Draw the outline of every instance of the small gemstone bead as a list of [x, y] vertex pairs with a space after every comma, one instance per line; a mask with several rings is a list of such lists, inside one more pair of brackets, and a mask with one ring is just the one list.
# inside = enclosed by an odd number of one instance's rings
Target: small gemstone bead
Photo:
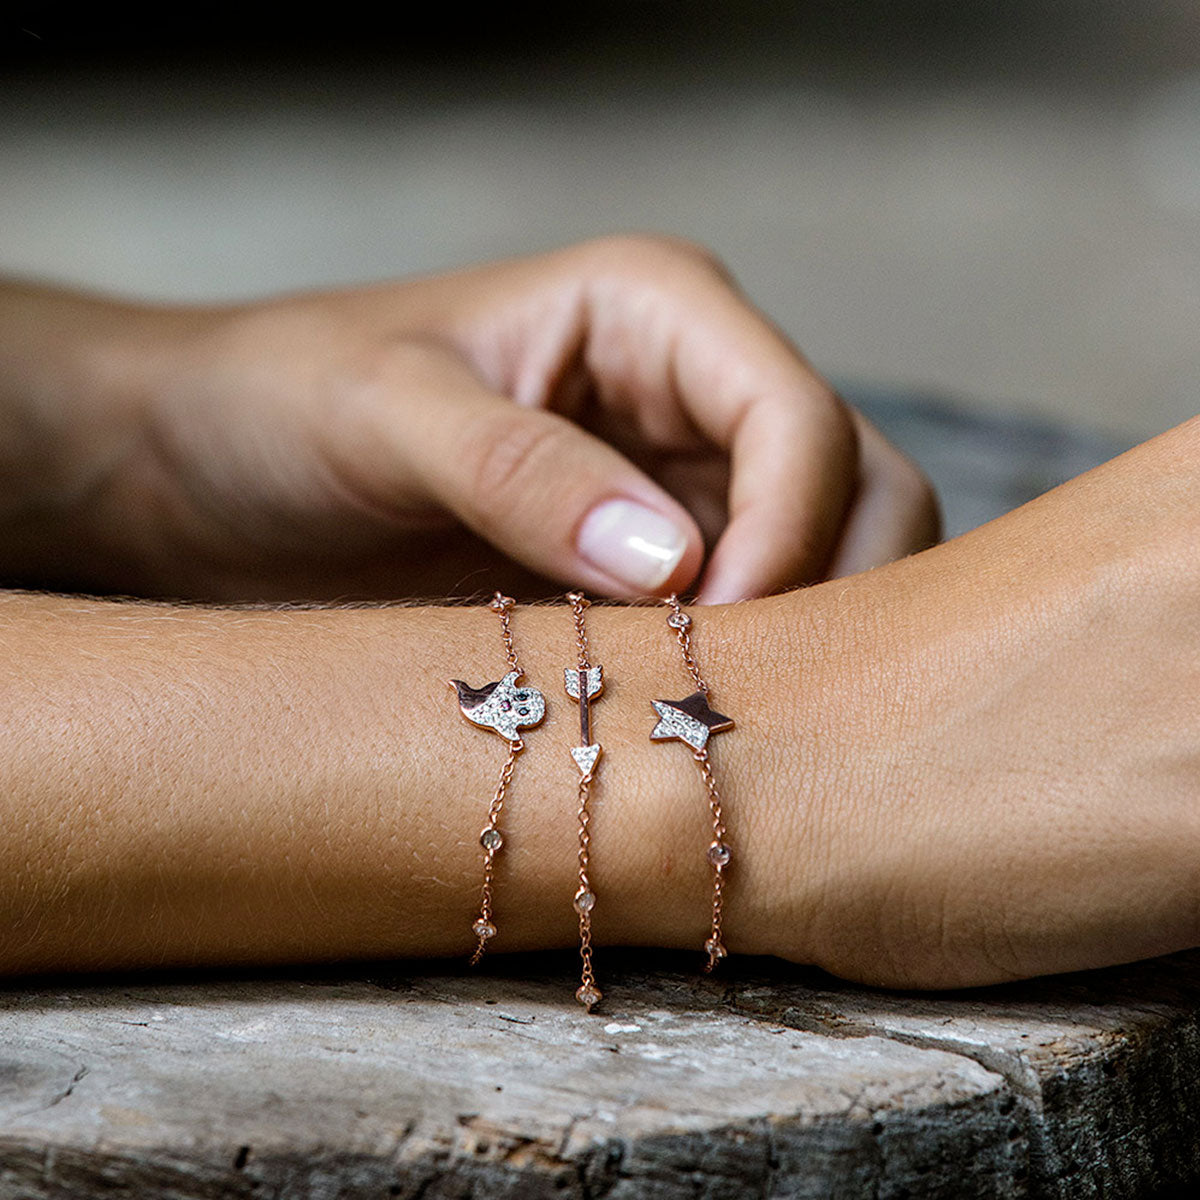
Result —
[[482, 939], [486, 940], [495, 936], [497, 932], [496, 927], [490, 922], [481, 918], [472, 925], [472, 929], [476, 936]]
[[486, 849], [492, 851], [498, 850], [503, 844], [503, 837], [499, 830], [490, 827], [483, 830], [480, 836], [480, 843]]
[[688, 628], [692, 622], [691, 616], [683, 612], [672, 612], [667, 618], [667, 622], [670, 627], [680, 630]]
[[590, 1011], [602, 998], [602, 994], [599, 989], [592, 985], [585, 984], [576, 990], [575, 996], [578, 1002]]
[[724, 959], [728, 953], [726, 948], [719, 940], [710, 937], [705, 943], [705, 949], [709, 954], [711, 959], [716, 960]]
[[577, 912], [584, 914], [591, 912], [595, 906], [596, 900], [595, 896], [591, 891], [584, 889], [580, 889], [577, 893], [574, 899], [574, 906]]
[[715, 867], [722, 868], [728, 865], [732, 857], [731, 850], [726, 844], [714, 841], [710, 846], [707, 852], [708, 861]]

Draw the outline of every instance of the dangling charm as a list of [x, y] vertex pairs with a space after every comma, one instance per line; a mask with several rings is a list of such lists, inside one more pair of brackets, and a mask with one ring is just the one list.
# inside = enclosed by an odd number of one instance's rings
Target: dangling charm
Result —
[[509, 743], [509, 752], [488, 810], [487, 823], [478, 837], [484, 856], [484, 880], [480, 913], [470, 928], [479, 942], [470, 960], [472, 966], [480, 961], [489, 940], [496, 936], [497, 928], [493, 918], [493, 894], [494, 860], [505, 841], [499, 822], [517, 756], [525, 748], [519, 730], [537, 726], [545, 717], [545, 698], [539, 690], [519, 683], [523, 675], [515, 654], [509, 617], [514, 601], [497, 591], [489, 606], [499, 614], [509, 669], [502, 679], [476, 690], [461, 680], [451, 680], [463, 716], [477, 726], [502, 736]]
[[524, 673], [514, 669], [509, 672], [499, 681], [487, 684], [483, 689], [474, 689], [459, 679], [450, 681], [456, 690], [461, 711], [466, 718], [480, 727], [489, 729], [510, 741], [518, 739], [518, 729], [537, 726], [544, 719], [545, 703], [543, 694], [536, 689], [518, 686], [517, 682]]
[[666, 603], [671, 609], [666, 621], [679, 643], [685, 665], [697, 689], [682, 700], [655, 700], [651, 702], [658, 719], [650, 735], [652, 741], [678, 740], [689, 747], [701, 773], [708, 796], [712, 826], [712, 838], [705, 855], [713, 873], [712, 928], [704, 946], [709, 958], [704, 970], [710, 971], [728, 954], [722, 935], [724, 872], [734, 857], [726, 839], [721, 797], [712, 770], [708, 747], [711, 736], [734, 728], [734, 720], [710, 708], [708, 687], [700, 673], [692, 650], [690, 630], [693, 620], [680, 606], [677, 596], [672, 594]]
[[592, 741], [590, 708], [592, 700], [600, 696], [604, 687], [602, 667], [591, 665], [584, 616], [589, 603], [581, 592], [568, 593], [574, 619], [578, 656], [576, 668], [564, 668], [564, 685], [567, 695], [578, 702], [580, 717], [580, 745], [569, 749], [580, 775], [578, 787], [578, 821], [579, 825], [578, 886], [572, 903], [579, 919], [582, 970], [581, 984], [575, 993], [576, 998], [589, 1013], [602, 998], [602, 993], [596, 985], [592, 967], [591, 916], [597, 900], [589, 878], [590, 854], [590, 788], [602, 750], [600, 743]]

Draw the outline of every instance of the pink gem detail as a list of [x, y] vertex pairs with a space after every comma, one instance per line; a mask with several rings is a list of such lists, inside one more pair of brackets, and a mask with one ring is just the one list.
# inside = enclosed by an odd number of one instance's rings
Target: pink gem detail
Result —
[[732, 853], [729, 847], [723, 843], [714, 841], [710, 846], [707, 852], [708, 861], [715, 867], [719, 869], [728, 865], [732, 857]]

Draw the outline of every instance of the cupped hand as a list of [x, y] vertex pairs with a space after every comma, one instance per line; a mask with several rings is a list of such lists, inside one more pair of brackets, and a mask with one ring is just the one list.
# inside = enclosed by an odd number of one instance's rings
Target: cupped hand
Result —
[[74, 519], [72, 545], [89, 583], [147, 594], [224, 599], [443, 596], [502, 586], [521, 596], [564, 583], [623, 598], [693, 589], [704, 602], [732, 601], [879, 565], [937, 540], [937, 508], [922, 476], [863, 419], [846, 408], [785, 338], [749, 305], [710, 256], [687, 244], [652, 237], [624, 237], [407, 283], [291, 297], [231, 308], [128, 310], [121, 337], [103, 356], [106, 386], [118, 394], [125, 432]]
[[751, 888], [768, 916], [756, 922], [751, 947], [816, 962], [839, 975], [891, 986], [962, 986], [1107, 965], [1200, 946], [1200, 421], [1196, 418], [970, 534], [868, 575], [741, 607], [757, 628], [740, 631], [736, 682], [754, 718], [741, 724], [745, 750], [723, 749], [747, 757], [743, 805], [747, 840], [764, 848]]

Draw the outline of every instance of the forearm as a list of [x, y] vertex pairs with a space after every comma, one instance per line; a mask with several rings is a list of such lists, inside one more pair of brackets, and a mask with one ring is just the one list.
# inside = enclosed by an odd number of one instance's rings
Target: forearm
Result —
[[[144, 965], [282, 961], [467, 953], [482, 880], [479, 834], [504, 757], [503, 741], [463, 721], [447, 681], [454, 676], [478, 683], [498, 677], [504, 661], [495, 615], [485, 608], [247, 611], [113, 604], [17, 594], [0, 604], [6, 694], [0, 863], [0, 969], [6, 973]], [[684, 694], [689, 684], [660, 609], [595, 608], [588, 614], [592, 646], [609, 682], [593, 728], [605, 751], [594, 794], [595, 929], [598, 941], [701, 947], [708, 918], [707, 811], [703, 787], [685, 746], [650, 743], [651, 699]], [[785, 725], [789, 749], [805, 759], [804, 712], [793, 694], [786, 715], [759, 698], [776, 670], [810, 673], [788, 645], [767, 646], [754, 632], [756, 605], [702, 611], [696, 638], [719, 705], [739, 722], [713, 751], [726, 793], [733, 861], [726, 933], [735, 951], [777, 951], [782, 921], [800, 957], [807, 864], [780, 860], [803, 841], [805, 796], [793, 791], [786, 758], [771, 751]], [[575, 937], [576, 769], [568, 753], [578, 734], [576, 709], [561, 692], [562, 669], [575, 659], [569, 614], [562, 608], [518, 608], [513, 620], [527, 680], [547, 692], [548, 720], [527, 734], [505, 813], [506, 845], [498, 859], [495, 952], [571, 944]], [[782, 824], [777, 799], [782, 788], [790, 798]]]

